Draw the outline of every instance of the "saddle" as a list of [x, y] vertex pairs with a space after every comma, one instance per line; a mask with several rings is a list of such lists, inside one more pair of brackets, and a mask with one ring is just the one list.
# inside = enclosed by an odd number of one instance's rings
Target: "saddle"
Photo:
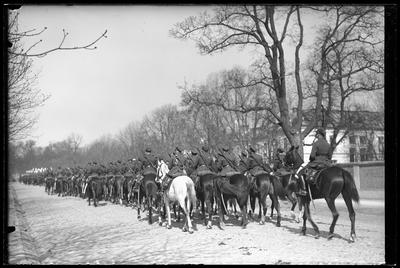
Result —
[[311, 184], [317, 185], [318, 179], [321, 172], [327, 168], [331, 167], [332, 165], [332, 163], [327, 161], [325, 162], [310, 162], [308, 166], [305, 173], [307, 182]]
[[197, 168], [197, 174], [198, 176], [202, 176], [206, 175], [213, 174], [213, 173], [207, 166], [203, 165]]
[[262, 168], [263, 167], [257, 166], [255, 167], [250, 170], [250, 174], [254, 177], [264, 174], [270, 174]]

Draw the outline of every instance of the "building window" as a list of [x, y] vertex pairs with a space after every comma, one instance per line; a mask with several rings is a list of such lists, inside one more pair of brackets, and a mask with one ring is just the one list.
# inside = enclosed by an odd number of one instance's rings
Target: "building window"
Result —
[[356, 149], [354, 148], [350, 148], [350, 162], [356, 162]]
[[360, 145], [366, 145], [367, 143], [367, 137], [365, 136], [360, 136]]
[[352, 135], [353, 136], [349, 136], [349, 142], [350, 144], [354, 144], [355, 146], [356, 142], [356, 136]]
[[367, 148], [360, 148], [360, 161], [368, 161], [368, 159]]

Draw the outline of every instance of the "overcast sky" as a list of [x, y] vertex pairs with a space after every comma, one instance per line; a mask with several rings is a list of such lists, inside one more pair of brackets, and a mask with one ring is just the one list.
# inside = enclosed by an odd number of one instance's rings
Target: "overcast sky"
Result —
[[[32, 137], [39, 146], [46, 146], [50, 143], [65, 140], [71, 133], [81, 134], [84, 146], [105, 134], [115, 135], [132, 121], [139, 121], [155, 109], [166, 104], [180, 104], [181, 91], [177, 85], [182, 85], [185, 80], [190, 84], [204, 81], [210, 73], [217, 72], [239, 66], [246, 69], [261, 54], [256, 54], [255, 49], [239, 50], [235, 48], [213, 55], [200, 55], [193, 41], [182, 41], [169, 36], [169, 30], [177, 23], [183, 21], [186, 17], [196, 15], [213, 6], [44, 6], [23, 6], [19, 11], [19, 31], [48, 28], [40, 37], [43, 41], [36, 51], [57, 47], [62, 39], [62, 30], [65, 29], [69, 34], [64, 46], [85, 45], [93, 41], [107, 29], [107, 38], [99, 41], [96, 50], [57, 51], [34, 60], [34, 70], [40, 73], [37, 85], [43, 93], [52, 95], [38, 111], [40, 116]], [[320, 24], [317, 17], [308, 15], [302, 18], [306, 31], [304, 48], [302, 58], [307, 56], [305, 51], [314, 39], [315, 27]], [[39, 39], [26, 40], [27, 47]], [[292, 53], [289, 49], [285, 55], [290, 58]]]

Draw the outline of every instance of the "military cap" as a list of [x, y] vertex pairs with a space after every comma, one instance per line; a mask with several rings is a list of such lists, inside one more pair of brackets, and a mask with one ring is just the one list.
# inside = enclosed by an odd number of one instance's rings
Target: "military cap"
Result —
[[145, 152], [151, 153], [152, 150], [148, 147], [149, 148], [146, 148]]
[[247, 152], [244, 150], [241, 152], [242, 156], [247, 156]]
[[180, 152], [182, 152], [182, 149], [178, 146], [174, 149]]
[[223, 146], [222, 149], [224, 151], [229, 151], [229, 147], [227, 146]]
[[279, 153], [283, 153], [285, 151], [281, 148], [278, 148], [277, 151]]
[[209, 150], [209, 146], [207, 145], [203, 145], [202, 148], [203, 151], [208, 152]]
[[320, 134], [325, 137], [326, 131], [325, 133], [325, 129], [321, 128], [318, 128], [316, 132], [316, 134]]
[[195, 151], [191, 151], [192, 156], [193, 155], [197, 155], [197, 152]]

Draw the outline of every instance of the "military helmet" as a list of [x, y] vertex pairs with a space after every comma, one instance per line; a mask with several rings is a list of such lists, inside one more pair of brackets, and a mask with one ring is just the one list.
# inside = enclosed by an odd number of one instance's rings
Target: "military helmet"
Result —
[[326, 133], [324, 128], [319, 128], [316, 130], [316, 134], [319, 134], [325, 137]]

